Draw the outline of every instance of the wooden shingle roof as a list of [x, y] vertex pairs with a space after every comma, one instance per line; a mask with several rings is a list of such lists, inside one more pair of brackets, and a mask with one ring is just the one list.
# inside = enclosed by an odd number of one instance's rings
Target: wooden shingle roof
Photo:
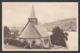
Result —
[[37, 38], [48, 37], [49, 36], [47, 30], [43, 25], [39, 24], [35, 25], [29, 22], [26, 27], [22, 28], [24, 29], [20, 35], [20, 38]]

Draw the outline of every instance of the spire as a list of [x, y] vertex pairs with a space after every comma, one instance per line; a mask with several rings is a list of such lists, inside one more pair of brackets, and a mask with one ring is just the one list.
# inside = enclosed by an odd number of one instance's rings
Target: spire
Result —
[[35, 13], [34, 6], [32, 4], [32, 9], [31, 13], [30, 18], [36, 18]]
[[36, 19], [34, 8], [32, 4], [32, 9], [30, 17], [29, 16], [28, 21], [34, 24], [37, 24], [38, 22], [37, 17]]

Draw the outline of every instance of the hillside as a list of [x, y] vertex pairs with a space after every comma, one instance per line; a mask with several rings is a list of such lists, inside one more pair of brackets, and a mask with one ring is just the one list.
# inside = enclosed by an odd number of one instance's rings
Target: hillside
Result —
[[77, 27], [77, 23], [76, 25], [77, 19], [75, 18], [71, 18], [69, 19], [61, 20], [54, 22], [42, 24], [49, 30], [47, 31], [52, 31], [52, 30], [54, 27], [58, 26], [65, 31], [76, 31]]

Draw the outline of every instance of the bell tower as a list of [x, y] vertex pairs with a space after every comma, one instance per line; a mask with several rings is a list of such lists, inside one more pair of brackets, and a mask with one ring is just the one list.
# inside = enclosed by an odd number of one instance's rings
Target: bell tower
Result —
[[38, 21], [35, 15], [35, 11], [33, 6], [32, 4], [32, 9], [29, 19], [28, 17], [28, 21], [34, 24], [37, 24], [38, 22]]

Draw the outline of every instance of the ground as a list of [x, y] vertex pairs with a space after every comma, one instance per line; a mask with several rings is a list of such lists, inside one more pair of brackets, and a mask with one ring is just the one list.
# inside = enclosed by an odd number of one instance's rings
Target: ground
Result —
[[[75, 51], [75, 50], [78, 50], [78, 35], [77, 32], [68, 32], [70, 34], [68, 35], [68, 41], [66, 43], [67, 43], [67, 49], [62, 47], [61, 48], [57, 48], [57, 46], [55, 46], [56, 47], [49, 50], [57, 51], [56, 50], [71, 50], [72, 51], [72, 50]], [[24, 48], [16, 47], [16, 46], [12, 46], [12, 45], [4, 45], [4, 47], [5, 49], [13, 49], [16, 50], [16, 49], [24, 49]], [[57, 49], [56, 49], [57, 48]]]
[[23, 49], [23, 48], [10, 45], [4, 45], [5, 49]]

